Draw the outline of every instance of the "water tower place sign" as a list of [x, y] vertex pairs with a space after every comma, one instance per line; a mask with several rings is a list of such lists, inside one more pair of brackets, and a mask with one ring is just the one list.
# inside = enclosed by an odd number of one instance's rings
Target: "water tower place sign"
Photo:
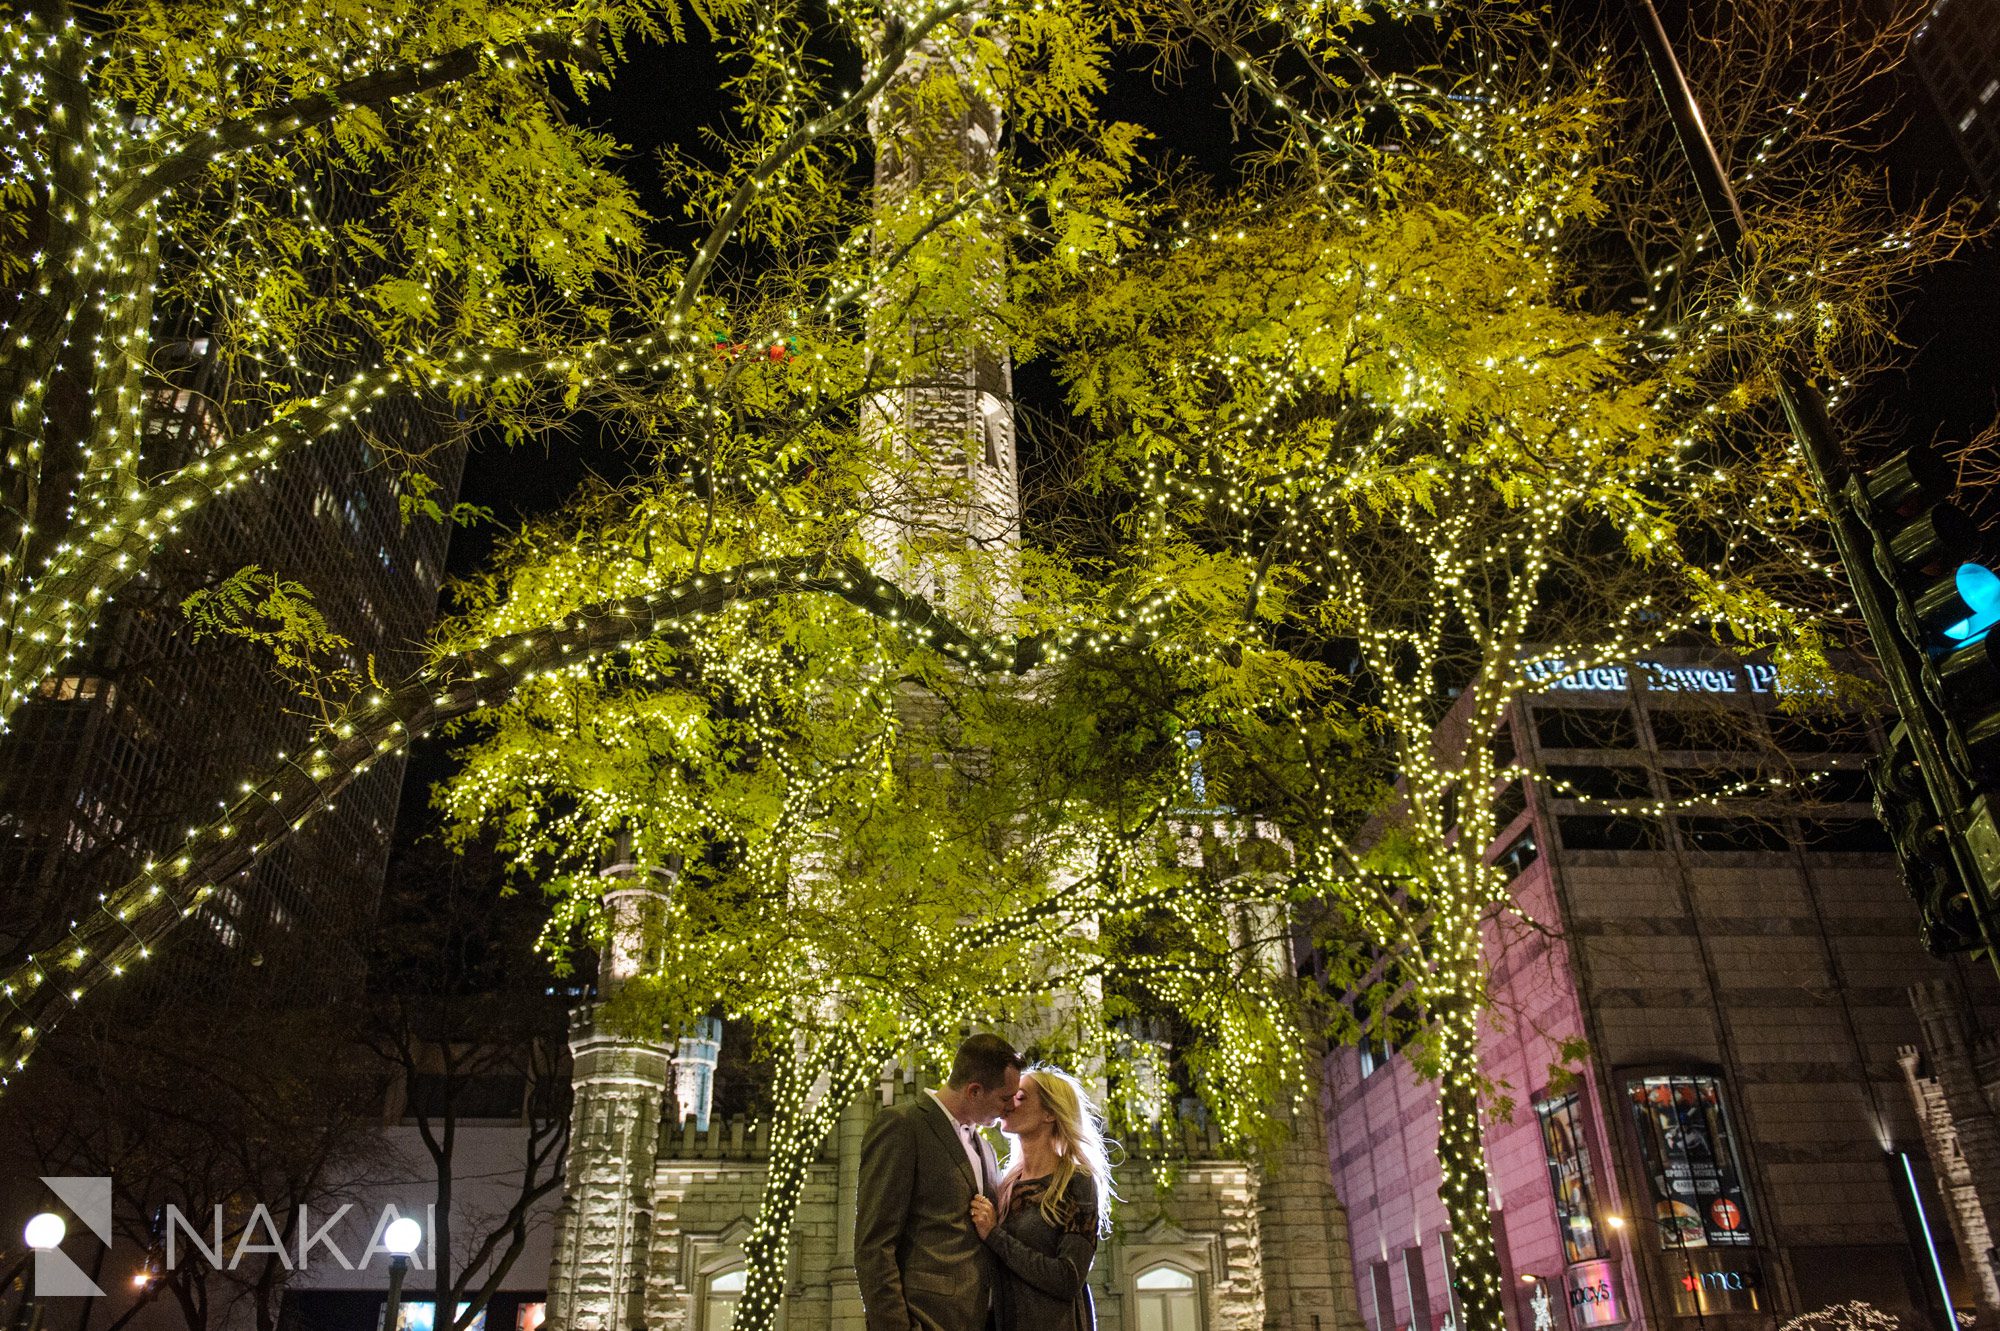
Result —
[[1563, 658], [1547, 658], [1527, 664], [1528, 677], [1552, 692], [1623, 693], [1631, 688], [1635, 671], [1640, 685], [1649, 691], [1722, 695], [1773, 695], [1779, 693], [1776, 666], [1758, 663], [1735, 665], [1696, 664], [1684, 665], [1644, 660], [1626, 665], [1604, 665], [1574, 669]]

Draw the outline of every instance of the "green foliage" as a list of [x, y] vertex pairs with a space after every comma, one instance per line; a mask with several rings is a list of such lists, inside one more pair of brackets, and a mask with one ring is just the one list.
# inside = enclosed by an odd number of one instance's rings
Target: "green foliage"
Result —
[[309, 588], [249, 564], [215, 585], [189, 593], [180, 606], [193, 628], [195, 638], [226, 637], [248, 642], [268, 653], [277, 673], [323, 716], [365, 683], [374, 670], [371, 657], [366, 672], [354, 662], [350, 640], [329, 628]]

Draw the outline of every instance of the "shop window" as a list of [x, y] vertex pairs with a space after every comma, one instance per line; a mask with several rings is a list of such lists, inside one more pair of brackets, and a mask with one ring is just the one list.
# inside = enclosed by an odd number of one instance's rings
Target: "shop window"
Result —
[[1133, 1281], [1136, 1312], [1137, 1331], [1202, 1331], [1203, 1320], [1198, 1282], [1193, 1274], [1175, 1265], [1158, 1263], [1140, 1272]]
[[1539, 848], [1532, 826], [1516, 838], [1496, 857], [1494, 863], [1504, 870], [1509, 881], [1516, 877], [1539, 858]]
[[1593, 1173], [1579, 1095], [1574, 1092], [1536, 1103], [1566, 1262], [1572, 1263], [1603, 1258], [1607, 1253], [1596, 1219]]
[[1801, 843], [1808, 851], [1846, 853], [1885, 853], [1893, 850], [1893, 843], [1880, 823], [1872, 818], [1825, 818], [1803, 820], [1801, 824]]
[[1464, 1319], [1457, 1295], [1455, 1250], [1451, 1233], [1447, 1230], [1442, 1230], [1437, 1234], [1438, 1246], [1446, 1293], [1447, 1311], [1452, 1327], [1464, 1327]]
[[1718, 1076], [1691, 1073], [1630, 1077], [1624, 1082], [1650, 1188], [1654, 1241], [1660, 1251], [1675, 1255], [1663, 1264], [1660, 1293], [1677, 1316], [1762, 1312], [1764, 1308], [1763, 1282], [1755, 1254], [1755, 1231], [1734, 1139], [1727, 1089]]
[[1558, 831], [1564, 848], [1571, 851], [1592, 850], [1641, 851], [1662, 849], [1664, 841], [1662, 826], [1658, 820], [1649, 818], [1591, 815], [1573, 815], [1557, 819]]
[[1746, 818], [1682, 817], [1678, 821], [1684, 844], [1691, 850], [1706, 852], [1780, 851], [1788, 848], [1788, 840], [1780, 827], [1768, 821]]
[[1651, 786], [1644, 768], [1628, 766], [1549, 765], [1543, 774], [1541, 789], [1552, 798], [1560, 799], [1581, 797], [1624, 800], [1650, 798]]
[[1626, 749], [1638, 746], [1634, 715], [1629, 708], [1548, 707], [1537, 709], [1535, 719], [1537, 742], [1543, 748], [1600, 749]]
[[746, 1272], [744, 1268], [738, 1267], [717, 1273], [706, 1278], [700, 1304], [700, 1323], [696, 1331], [729, 1331], [733, 1323], [737, 1305], [745, 1288]]

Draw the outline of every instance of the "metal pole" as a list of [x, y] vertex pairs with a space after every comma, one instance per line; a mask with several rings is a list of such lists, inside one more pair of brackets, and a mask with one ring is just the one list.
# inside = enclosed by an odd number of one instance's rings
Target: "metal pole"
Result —
[[[1779, 400], [1831, 525], [1835, 546], [1895, 706], [1906, 722], [1911, 746], [1935, 808], [1946, 821], [1957, 872], [1971, 895], [1982, 938], [1996, 967], [2000, 967], [2000, 936], [1983, 867], [1968, 849], [1957, 819], [1968, 806], [1968, 792], [1947, 760], [1926, 717], [1921, 692], [1900, 643], [1895, 619], [1870, 571], [1872, 540], [1856, 516], [1861, 480], [1849, 473], [1833, 431], [1824, 398], [1810, 379], [1791, 364], [1774, 364]], [[1626, 0], [1641, 42], [1723, 255], [1739, 279], [1747, 278], [1741, 249], [1746, 229], [1740, 206], [1652, 0]]]
[[399, 1318], [403, 1283], [409, 1266], [409, 1256], [398, 1254], [391, 1257], [389, 1286], [385, 1306], [382, 1331], [396, 1331]]

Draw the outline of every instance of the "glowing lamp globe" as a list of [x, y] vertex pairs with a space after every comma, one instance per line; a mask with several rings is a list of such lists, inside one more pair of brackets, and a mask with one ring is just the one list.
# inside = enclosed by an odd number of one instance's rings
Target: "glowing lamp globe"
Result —
[[421, 1227], [415, 1219], [408, 1217], [400, 1217], [391, 1223], [384, 1232], [383, 1241], [385, 1248], [394, 1256], [407, 1258], [417, 1250], [422, 1241]]
[[58, 1248], [66, 1233], [66, 1223], [60, 1215], [44, 1211], [33, 1216], [24, 1228], [24, 1240], [29, 1248], [40, 1251]]

